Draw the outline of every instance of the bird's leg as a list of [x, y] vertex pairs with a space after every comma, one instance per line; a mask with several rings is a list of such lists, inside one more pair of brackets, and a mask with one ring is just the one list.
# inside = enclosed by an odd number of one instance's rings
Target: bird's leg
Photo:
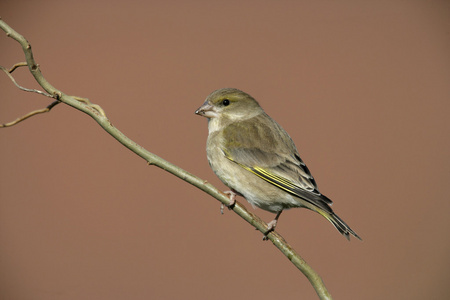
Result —
[[278, 212], [275, 217], [274, 220], [270, 221], [267, 225], [268, 225], [268, 229], [267, 230], [264, 234], [263, 240], [268, 240], [268, 239], [267, 235], [274, 230], [277, 224], [278, 219], [282, 212], [282, 210]]
[[[227, 205], [228, 209], [232, 209], [234, 206], [236, 202], [236, 196], [237, 194], [233, 191], [229, 190], [231, 191], [225, 191], [224, 194], [225, 194], [229, 197], [230, 201], [230, 203], [231, 204]], [[223, 214], [223, 210], [225, 205], [222, 203], [220, 208], [221, 214]]]

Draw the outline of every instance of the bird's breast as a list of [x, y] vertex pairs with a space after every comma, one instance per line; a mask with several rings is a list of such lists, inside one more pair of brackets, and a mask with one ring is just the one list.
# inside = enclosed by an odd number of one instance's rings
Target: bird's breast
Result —
[[209, 133], [207, 144], [207, 155], [208, 161], [213, 171], [226, 186], [236, 191], [245, 197], [248, 202], [255, 206], [271, 212], [277, 212], [285, 208], [300, 206], [300, 204], [296, 198], [240, 166], [226, 157], [222, 149], [225, 143], [219, 132]]

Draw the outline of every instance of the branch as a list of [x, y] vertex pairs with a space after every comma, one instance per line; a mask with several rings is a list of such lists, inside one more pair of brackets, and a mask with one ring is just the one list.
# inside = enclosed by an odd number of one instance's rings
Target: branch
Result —
[[27, 66], [27, 63], [25, 62], [20, 62], [22, 63], [17, 63], [9, 70], [8, 70], [2, 66], [0, 66], [0, 69], [4, 71], [15, 85], [20, 89], [24, 91], [37, 93], [52, 98], [52, 95], [50, 95], [46, 93], [39, 90], [33, 89], [29, 89], [21, 86], [16, 82], [14, 78], [11, 74], [14, 70], [18, 68], [18, 67]]
[[36, 110], [29, 113], [21, 117], [20, 117], [13, 121], [8, 123], [0, 124], [0, 128], [6, 127], [10, 127], [19, 123], [35, 115], [44, 113], [48, 112], [55, 106], [60, 103], [61, 103], [58, 99], [50, 104], [45, 108]]
[[[25, 54], [26, 62], [31, 73], [42, 88], [52, 97], [57, 99], [58, 103], [62, 102], [79, 110], [91, 116], [101, 127], [118, 141], [133, 152], [147, 161], [149, 165], [154, 165], [176, 176], [200, 189], [218, 200], [223, 204], [228, 206], [230, 203], [230, 198], [208, 182], [188, 172], [148, 151], [127, 137], [115, 127], [111, 123], [104, 112], [98, 105], [92, 104], [89, 100], [82, 98], [67, 95], [52, 86], [43, 76], [38, 65], [35, 61], [31, 50], [31, 46], [25, 38], [15, 31], [2, 20], [0, 18], [0, 28], [5, 31], [7, 36], [12, 38], [20, 43]], [[321, 278], [277, 232], [272, 232], [268, 234], [268, 238], [309, 280], [316, 291], [320, 299], [331, 299], [331, 296], [327, 290]], [[259, 217], [250, 212], [240, 203], [236, 202], [232, 209], [234, 212], [261, 232], [264, 233], [268, 230], [266, 223], [262, 221]], [[12, 72], [16, 68], [12, 68], [8, 73]], [[23, 120], [27, 118], [22, 117]]]

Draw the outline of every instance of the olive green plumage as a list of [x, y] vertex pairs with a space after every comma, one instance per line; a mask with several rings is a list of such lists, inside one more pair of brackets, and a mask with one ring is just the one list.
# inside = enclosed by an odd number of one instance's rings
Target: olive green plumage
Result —
[[231, 188], [233, 192], [246, 198], [252, 205], [277, 214], [277, 217], [269, 227], [272, 231], [282, 210], [294, 207], [304, 207], [319, 213], [334, 225], [342, 235], [349, 239], [349, 234], [361, 239], [358, 235], [336, 215], [330, 207], [332, 201], [318, 191], [316, 183], [310, 172], [301, 159], [293, 141], [283, 128], [264, 112], [256, 100], [249, 95], [237, 89], [227, 88], [215, 91], [209, 95], [203, 105], [195, 113], [208, 118], [209, 133], [207, 141], [207, 155], [209, 163], [215, 173], [225, 185]]

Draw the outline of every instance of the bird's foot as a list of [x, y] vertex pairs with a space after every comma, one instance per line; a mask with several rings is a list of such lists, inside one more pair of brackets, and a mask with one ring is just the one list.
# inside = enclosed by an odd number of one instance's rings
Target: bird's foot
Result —
[[263, 241], [268, 240], [268, 234], [274, 230], [277, 224], [278, 219], [280, 216], [282, 212], [282, 210], [278, 212], [277, 213], [274, 219], [267, 224], [268, 228], [266, 232], [264, 234]]
[[230, 201], [230, 204], [226, 205], [222, 203], [220, 209], [222, 215], [223, 213], [224, 207], [227, 206], [230, 211], [234, 206], [236, 202], [236, 193], [232, 191], [225, 191], [224, 194], [225, 194], [229, 197]]
[[274, 231], [277, 224], [277, 219], [275, 219], [271, 221], [267, 224], [268, 226], [267, 231], [264, 233], [263, 240], [268, 240], [268, 234], [273, 231]]

